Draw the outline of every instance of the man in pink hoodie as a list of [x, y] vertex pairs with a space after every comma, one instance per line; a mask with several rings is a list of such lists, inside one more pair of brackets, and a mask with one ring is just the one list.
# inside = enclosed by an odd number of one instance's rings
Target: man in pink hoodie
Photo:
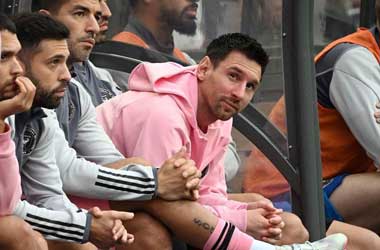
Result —
[[[257, 41], [245, 35], [236, 33], [222, 36], [211, 43], [207, 50], [207, 54], [197, 66], [183, 67], [173, 63], [154, 64], [146, 63], [139, 65], [131, 74], [129, 81], [130, 91], [123, 94], [99, 106], [97, 110], [99, 120], [119, 151], [127, 157], [138, 156], [147, 159], [156, 165], [160, 165], [171, 154], [184, 146], [203, 175], [201, 183], [199, 202], [216, 216], [231, 223], [226, 224], [219, 220], [216, 226], [205, 224], [219, 239], [212, 243], [208, 241], [203, 248], [222, 249], [237, 249], [235, 242], [240, 242], [240, 247], [246, 244], [244, 249], [327, 249], [343, 249], [344, 245], [330, 242], [324, 247], [313, 245], [304, 245], [276, 247], [254, 240], [250, 242], [238, 239], [238, 235], [234, 230], [239, 230], [259, 239], [280, 244], [304, 241], [307, 237], [307, 233], [299, 219], [295, 215], [276, 212], [258, 204], [264, 201], [251, 196], [239, 195], [234, 198], [247, 201], [241, 202], [228, 199], [223, 164], [223, 156], [230, 139], [232, 124], [232, 116], [247, 106], [261, 80], [262, 75], [268, 62], [268, 56]], [[272, 229], [263, 234], [263, 225], [266, 225]], [[284, 232], [282, 219], [289, 223]], [[194, 221], [201, 227], [207, 229], [201, 221]]]
[[[23, 249], [47, 250], [47, 246], [46, 242], [40, 234], [35, 231], [23, 220], [11, 215], [21, 197], [21, 183], [18, 163], [15, 154], [15, 146], [11, 137], [11, 127], [4, 121], [7, 117], [16, 113], [28, 110], [32, 104], [35, 92], [35, 88], [33, 84], [29, 79], [20, 76], [9, 82], [6, 76], [9, 70], [5, 65], [0, 68], [0, 162], [0, 249], [24, 250]], [[5, 19], [0, 18], [0, 31], [8, 28], [13, 25]], [[1, 52], [1, 35], [0, 37], [0, 56]], [[22, 241], [18, 240], [22, 237]]]

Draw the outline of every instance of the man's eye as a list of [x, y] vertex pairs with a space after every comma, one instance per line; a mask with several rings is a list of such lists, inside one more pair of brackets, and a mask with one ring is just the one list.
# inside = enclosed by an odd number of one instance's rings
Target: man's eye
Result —
[[1, 54], [1, 58], [0, 56], [1, 61], [7, 60], [9, 57], [7, 54]]
[[102, 18], [100, 14], [99, 15], [95, 15], [95, 19], [99, 22], [103, 19]]
[[81, 17], [85, 16], [85, 14], [82, 10], [81, 12], [75, 12], [74, 15], [77, 16]]
[[229, 76], [230, 79], [235, 81], [238, 80], [238, 75], [235, 73], [230, 73]]
[[55, 65], [59, 64], [60, 61], [57, 59], [54, 60], [50, 62], [51, 65]]
[[247, 83], [246, 88], [251, 90], [255, 90], [257, 85], [253, 83]]
[[254, 89], [255, 88], [254, 84], [248, 84], [247, 83], [246, 88], [250, 89]]

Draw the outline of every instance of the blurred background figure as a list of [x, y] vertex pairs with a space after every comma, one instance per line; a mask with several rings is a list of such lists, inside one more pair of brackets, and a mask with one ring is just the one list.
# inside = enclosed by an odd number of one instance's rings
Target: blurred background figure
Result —
[[350, 1], [342, 0], [330, 0], [325, 3], [324, 8], [324, 15], [321, 15], [321, 20], [324, 20], [324, 26], [323, 24], [324, 32], [324, 37], [326, 42], [342, 37], [348, 34], [353, 32], [359, 25], [360, 17], [360, 0], [354, 0]]
[[[254, 1], [248, 0], [243, 0], [241, 29], [243, 33], [246, 33], [259, 38], [262, 43], [268, 45], [272, 45], [281, 43], [280, 38], [281, 38], [282, 18], [282, 0], [258, 0]], [[254, 10], [254, 13], [251, 11]]]
[[101, 12], [101, 17], [99, 21], [99, 25], [100, 29], [99, 33], [96, 36], [96, 41], [97, 43], [105, 41], [107, 38], [107, 34], [106, 34], [109, 28], [109, 21], [112, 15], [112, 14], [106, 0], [100, 0]]

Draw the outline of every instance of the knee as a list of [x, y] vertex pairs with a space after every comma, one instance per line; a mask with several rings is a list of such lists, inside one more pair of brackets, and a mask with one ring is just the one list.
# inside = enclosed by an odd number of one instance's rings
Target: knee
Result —
[[304, 226], [302, 222], [299, 217], [293, 214], [289, 213], [283, 213], [283, 219], [285, 223], [284, 233], [283, 237], [285, 242], [281, 242], [284, 244], [301, 243], [302, 243], [308, 240], [309, 238], [309, 234], [307, 230]]
[[[371, 231], [369, 231], [365, 237], [365, 238], [360, 239], [360, 243], [358, 243], [359, 247], [356, 249], [380, 249], [380, 240], [379, 236], [375, 233]], [[350, 245], [350, 239], [347, 240], [349, 241], [348, 245]]]
[[8, 217], [3, 219], [3, 223], [5, 223], [1, 227], [8, 231], [7, 235], [4, 240], [4, 237], [0, 245], [4, 246], [8, 246], [8, 248], [16, 250], [20, 249], [30, 249], [47, 250], [47, 244], [44, 238], [38, 233], [33, 230], [29, 224], [18, 218], [14, 217]]
[[39, 233], [35, 231], [34, 230], [34, 235], [33, 237], [34, 239], [38, 250], [48, 250], [48, 247], [47, 242], [43, 236]]
[[98, 248], [90, 243], [82, 244], [66, 242], [58, 241], [48, 241], [48, 249], [53, 250], [97, 250]]
[[[26, 249], [32, 247], [30, 246], [34, 246], [34, 249], [41, 250], [47, 250], [48, 248], [47, 243], [43, 236], [39, 233], [38, 232], [33, 230], [30, 225], [23, 221], [22, 225], [20, 224], [18, 229], [21, 236], [22, 241], [21, 241], [17, 243], [19, 248], [16, 249]], [[24, 247], [28, 246], [27, 247], [27, 248]]]
[[[169, 232], [165, 226], [160, 222], [149, 215], [145, 213], [136, 213], [134, 220], [135, 220], [132, 233], [135, 235], [135, 244], [139, 246], [138, 249], [155, 249], [160, 245], [160, 249], [167, 250], [172, 250], [172, 245], [171, 236]], [[127, 230], [129, 230], [129, 224], [127, 221]]]
[[331, 231], [330, 227], [328, 231], [327, 230], [327, 235], [330, 235], [334, 233], [341, 232], [345, 234], [348, 238], [347, 250], [348, 249], [352, 250], [373, 249], [380, 249], [380, 239], [378, 235], [372, 231], [362, 228], [356, 227], [338, 226], [340, 227], [335, 226]]

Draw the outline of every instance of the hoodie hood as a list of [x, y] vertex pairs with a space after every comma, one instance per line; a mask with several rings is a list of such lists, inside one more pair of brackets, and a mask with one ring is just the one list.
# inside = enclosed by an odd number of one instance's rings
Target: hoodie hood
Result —
[[131, 73], [128, 85], [130, 90], [140, 92], [151, 92], [161, 94], [170, 94], [174, 99], [185, 115], [192, 127], [197, 127], [196, 114], [198, 98], [198, 84], [196, 74], [197, 66], [184, 67], [178, 64], [170, 62], [164, 63], [145, 63], [145, 62], [138, 65]]

